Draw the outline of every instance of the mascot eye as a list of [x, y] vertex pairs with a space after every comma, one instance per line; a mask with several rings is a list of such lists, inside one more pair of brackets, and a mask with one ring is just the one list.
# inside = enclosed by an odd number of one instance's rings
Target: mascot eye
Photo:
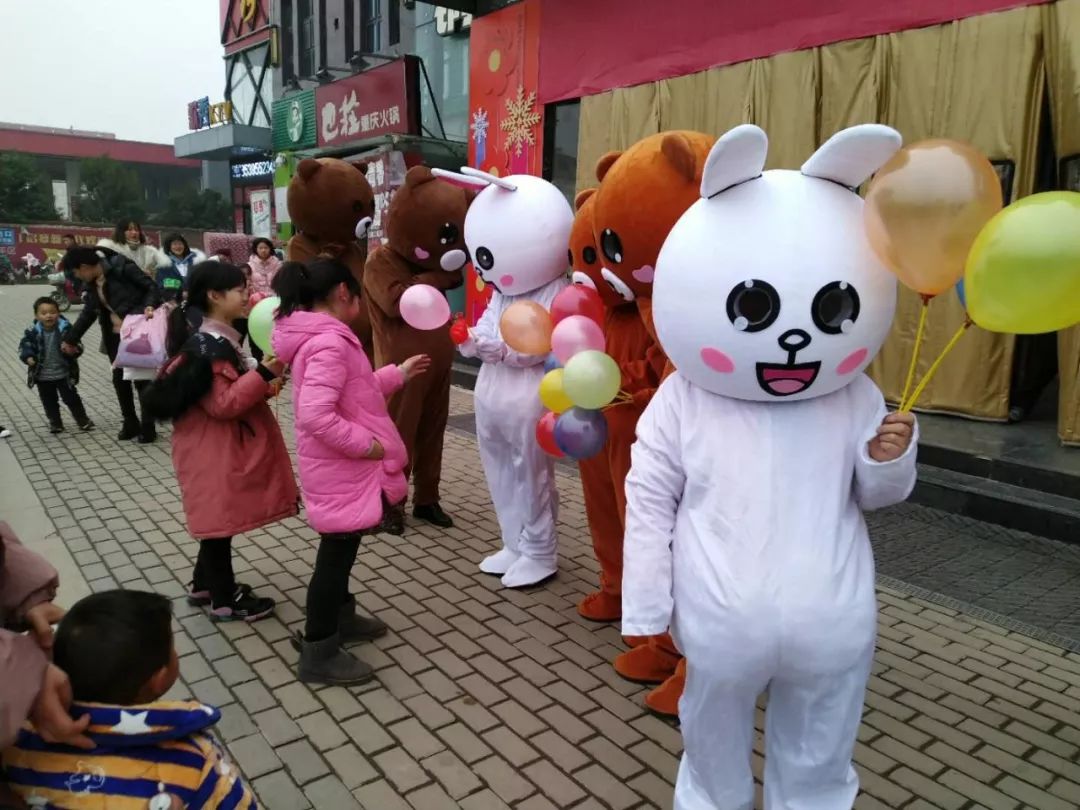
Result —
[[620, 240], [617, 234], [613, 231], [609, 229], [605, 229], [602, 234], [601, 239], [601, 248], [605, 256], [611, 261], [615, 263], [621, 263], [623, 259], [623, 248]]
[[858, 318], [860, 310], [860, 301], [856, 289], [846, 282], [838, 281], [826, 285], [818, 291], [812, 303], [812, 317], [817, 328], [826, 334], [840, 334], [849, 330]]
[[494, 257], [491, 251], [485, 247], [479, 247], [476, 251], [475, 255], [476, 261], [484, 270], [490, 270], [494, 265]]
[[727, 299], [727, 315], [737, 331], [751, 333], [761, 331], [772, 325], [780, 314], [780, 299], [776, 289], [766, 282], [759, 280], [746, 280], [732, 289]]
[[459, 234], [458, 228], [453, 223], [446, 223], [440, 228], [439, 235], [440, 244], [445, 245], [452, 244], [458, 240]]
[[592, 265], [596, 263], [597, 259], [597, 253], [595, 248], [591, 245], [585, 247], [583, 250], [583, 261], [588, 265]]

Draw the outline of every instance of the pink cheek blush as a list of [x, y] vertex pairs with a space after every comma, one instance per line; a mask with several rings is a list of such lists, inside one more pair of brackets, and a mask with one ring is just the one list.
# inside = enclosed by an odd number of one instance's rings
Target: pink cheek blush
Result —
[[637, 281], [641, 283], [652, 283], [654, 279], [654, 267], [646, 265], [632, 271], [632, 277]]
[[865, 348], [861, 348], [851, 354], [846, 358], [837, 366], [836, 371], [837, 375], [847, 375], [857, 370], [865, 361], [868, 355], [868, 350]]
[[734, 364], [730, 357], [718, 350], [713, 348], [705, 348], [700, 351], [700, 356], [703, 362], [711, 369], [716, 372], [726, 374], [734, 372], [735, 368]]
[[514, 282], [514, 278], [511, 274], [507, 274], [500, 277], [500, 285], [504, 287], [510, 287]]
[[420, 247], [414, 247], [414, 253], [415, 257], [419, 260], [425, 260], [430, 257], [430, 253]]

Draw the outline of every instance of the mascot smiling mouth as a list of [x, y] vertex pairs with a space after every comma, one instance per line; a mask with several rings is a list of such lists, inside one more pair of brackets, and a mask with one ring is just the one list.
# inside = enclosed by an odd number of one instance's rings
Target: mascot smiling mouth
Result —
[[821, 364], [820, 360], [815, 362], [779, 364], [760, 362], [756, 364], [757, 379], [760, 386], [768, 394], [779, 397], [786, 397], [806, 391], [815, 381], [820, 370]]

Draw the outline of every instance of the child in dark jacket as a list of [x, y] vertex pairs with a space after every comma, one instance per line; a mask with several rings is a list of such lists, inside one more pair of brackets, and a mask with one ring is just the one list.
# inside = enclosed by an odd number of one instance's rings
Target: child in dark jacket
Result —
[[19, 357], [28, 367], [28, 385], [37, 387], [52, 434], [65, 431], [58, 401], [62, 399], [81, 429], [85, 432], [94, 428], [76, 388], [79, 378], [78, 357], [81, 352], [81, 345], [76, 354], [65, 354], [60, 348], [71, 325], [60, 313], [54, 300], [49, 297], [40, 297], [34, 303], [35, 322], [25, 332], [19, 346]]
[[161, 701], [178, 678], [179, 664], [173, 638], [171, 602], [158, 594], [114, 589], [80, 599], [61, 620], [53, 644], [54, 663], [68, 673], [74, 700], [72, 715], [91, 717], [87, 735], [97, 746], [88, 751], [48, 742], [28, 726], [20, 733], [14, 745], [3, 752], [4, 778], [29, 806], [105, 808], [127, 810], [175, 806], [174, 797], [186, 808], [256, 808], [256, 799], [209, 730], [221, 717], [216, 708], [191, 701]]

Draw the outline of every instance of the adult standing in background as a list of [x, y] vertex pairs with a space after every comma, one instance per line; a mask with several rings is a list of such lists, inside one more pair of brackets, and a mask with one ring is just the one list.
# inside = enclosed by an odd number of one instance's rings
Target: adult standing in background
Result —
[[[65, 333], [63, 351], [74, 354], [82, 337], [96, 319], [101, 327], [103, 350], [112, 362], [116, 359], [120, 343], [120, 329], [124, 316], [143, 313], [149, 318], [162, 299], [156, 282], [127, 257], [107, 249], [75, 246], [66, 254], [65, 264], [89, 287], [84, 308], [75, 324]], [[112, 379], [123, 418], [123, 427], [118, 436], [121, 441], [138, 437], [140, 443], [150, 443], [156, 440], [155, 419], [144, 412], [141, 417], [136, 413], [132, 382], [124, 379], [123, 370], [113, 368]], [[141, 392], [147, 383], [135, 382], [135, 389]]]
[[181, 301], [187, 288], [187, 280], [192, 268], [207, 257], [200, 251], [191, 249], [185, 237], [179, 233], [168, 234], [163, 243], [170, 264], [158, 268], [155, 275], [156, 281], [161, 290], [163, 299], [167, 301]]
[[98, 247], [103, 247], [120, 254], [131, 260], [153, 280], [159, 267], [168, 267], [171, 263], [163, 251], [148, 243], [141, 224], [135, 220], [122, 220], [116, 225], [111, 239], [103, 239], [98, 242]]

